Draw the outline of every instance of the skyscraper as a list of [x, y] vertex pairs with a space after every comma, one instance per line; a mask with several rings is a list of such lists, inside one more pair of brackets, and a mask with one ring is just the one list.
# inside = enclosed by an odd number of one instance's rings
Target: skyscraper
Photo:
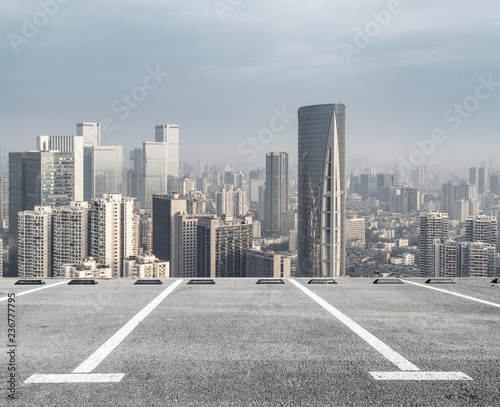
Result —
[[142, 174], [144, 174], [141, 185], [142, 189], [141, 197], [142, 207], [148, 209], [152, 209], [152, 203], [153, 195], [157, 195], [166, 194], [168, 189], [168, 163], [167, 144], [164, 142], [144, 142], [142, 152], [143, 150], [143, 169]]
[[18, 215], [18, 272], [20, 278], [52, 277], [52, 208], [48, 206], [36, 206], [33, 211], [21, 211]]
[[187, 201], [186, 197], [175, 194], [167, 194], [163, 195], [153, 195], [153, 252], [158, 259], [163, 260], [171, 261], [172, 257], [173, 244], [172, 240], [174, 217], [175, 214], [187, 211]]
[[155, 128], [155, 141], [165, 143], [167, 144], [167, 163], [168, 185], [167, 192], [172, 192], [176, 193], [180, 192], [178, 187], [179, 179], [179, 125], [171, 124], [173, 125], [157, 125]]
[[123, 146], [94, 146], [84, 148], [84, 200], [90, 201], [94, 198], [101, 198], [106, 194], [118, 194], [122, 193], [123, 181]]
[[87, 258], [89, 245], [89, 222], [88, 218], [89, 206], [89, 202], [72, 202], [69, 206], [65, 206], [53, 209], [52, 213], [53, 231], [53, 243], [52, 247], [53, 253], [53, 270], [52, 277], [66, 277], [63, 265], [68, 264], [79, 264]]
[[465, 241], [470, 242], [480, 242], [496, 246], [497, 240], [497, 228], [498, 226], [496, 217], [492, 216], [482, 215], [478, 215], [476, 216], [468, 216], [465, 221]]
[[134, 242], [134, 219], [133, 214], [134, 206], [132, 198], [124, 197], [120, 194], [104, 194], [103, 198], [96, 198], [92, 200], [89, 213], [90, 221], [90, 256], [94, 258], [99, 264], [111, 267], [113, 271], [113, 277], [123, 277], [123, 263], [124, 259], [137, 254], [137, 242]]
[[346, 109], [344, 104], [329, 104], [303, 107], [298, 111], [299, 126], [298, 149], [299, 156], [298, 177], [298, 276], [335, 277], [345, 275], [345, 236], [344, 227], [346, 216], [346, 183], [345, 168], [346, 146]]
[[83, 139], [83, 143], [84, 147], [92, 147], [101, 145], [101, 140], [100, 123], [77, 123], [77, 136], [82, 137]]
[[419, 253], [420, 253], [419, 262], [420, 275], [423, 277], [434, 277], [436, 262], [435, 241], [438, 240], [449, 238], [449, 218], [447, 213], [430, 212], [428, 213], [421, 213], [420, 218]]
[[72, 153], [67, 153], [32, 151], [26, 152], [13, 152], [9, 154], [9, 245], [11, 264], [10, 275], [16, 276], [17, 261], [18, 213], [25, 210], [32, 211], [37, 206], [64, 206], [75, 200], [74, 169], [74, 157]]
[[274, 233], [279, 233], [281, 230], [281, 213], [288, 211], [289, 198], [288, 189], [288, 153], [282, 152], [271, 152], [266, 154], [266, 173], [265, 223], [265, 230]]
[[36, 149], [40, 151], [58, 151], [62, 153], [72, 153], [74, 156], [75, 170], [74, 174], [75, 190], [75, 201], [83, 201], [84, 197], [84, 137], [71, 135], [69, 136], [53, 136], [43, 135], [37, 137]]

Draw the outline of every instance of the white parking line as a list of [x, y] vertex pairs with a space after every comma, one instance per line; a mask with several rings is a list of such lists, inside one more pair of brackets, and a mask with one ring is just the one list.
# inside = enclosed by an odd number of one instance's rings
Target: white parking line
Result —
[[462, 372], [421, 372], [420, 369], [362, 327], [323, 299], [304, 286], [293, 279], [289, 279], [289, 281], [338, 319], [387, 359], [398, 367], [403, 372], [369, 372], [377, 380], [473, 380]]
[[82, 363], [69, 375], [33, 375], [24, 382], [27, 383], [44, 383], [95, 382], [103, 382], [107, 380], [113, 382], [120, 381], [124, 374], [98, 375], [94, 374], [90, 374], [124, 339], [171, 293], [181, 284], [183, 280], [177, 280], [147, 305], [97, 350], [87, 359]]
[[400, 280], [406, 283], [407, 283], [423, 287], [429, 289], [435, 290], [441, 292], [459, 297], [492, 306], [496, 307], [500, 307], [500, 304], [495, 303], [483, 300], [473, 297], [457, 293], [442, 289], [434, 287], [424, 284], [414, 282], [406, 280]]
[[[41, 290], [53, 287], [64, 284], [67, 284], [67, 281], [62, 281], [64, 282], [61, 282], [49, 285], [25, 291], [19, 293], [15, 293], [15, 297], [17, 298], [17, 297]], [[0, 298], [0, 302], [3, 301], [7, 300], [9, 297], [2, 297], [4, 298]]]
[[125, 375], [123, 374], [36, 374], [29, 377], [24, 383], [30, 384], [39, 383], [49, 383], [53, 384], [60, 383], [115, 383], [120, 382]]

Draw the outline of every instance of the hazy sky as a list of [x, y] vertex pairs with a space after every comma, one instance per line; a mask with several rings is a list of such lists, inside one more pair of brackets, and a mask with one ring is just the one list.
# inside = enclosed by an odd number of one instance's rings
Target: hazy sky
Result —
[[181, 128], [181, 160], [195, 162], [197, 158], [249, 168], [264, 164], [265, 151], [290, 151], [292, 164], [297, 158], [297, 108], [308, 104], [342, 102], [347, 106], [348, 156], [370, 155], [375, 163], [398, 160], [400, 155], [408, 159], [417, 147], [414, 141], [431, 138], [434, 129], [442, 128], [448, 137], [425, 157], [425, 164], [475, 165], [500, 151], [499, 129], [500, 115], [500, 2], [496, 0], [403, 0], [399, 1], [304, 0], [141, 0], [37, 0], [2, 1], [0, 6], [1, 100], [1, 144], [16, 149], [34, 148], [36, 134], [74, 134], [77, 121], [102, 121], [111, 132], [104, 135], [104, 144], [138, 148], [143, 141], [154, 140], [154, 124], [179, 124]]

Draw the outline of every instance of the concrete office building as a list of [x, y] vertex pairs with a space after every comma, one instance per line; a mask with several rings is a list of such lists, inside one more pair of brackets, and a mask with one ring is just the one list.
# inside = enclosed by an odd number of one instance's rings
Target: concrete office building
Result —
[[265, 217], [264, 228], [267, 232], [274, 233], [281, 233], [281, 214], [288, 211], [289, 202], [288, 183], [288, 153], [282, 152], [271, 152], [266, 154], [266, 168], [265, 195]]
[[132, 198], [124, 197], [120, 194], [104, 194], [103, 198], [96, 198], [92, 200], [90, 207], [90, 248], [89, 253], [99, 264], [111, 267], [113, 271], [113, 277], [123, 277], [123, 260], [128, 257], [137, 255], [136, 250], [137, 245], [134, 241], [134, 218], [133, 216], [134, 206]]
[[159, 125], [155, 126], [155, 142], [162, 142], [167, 144], [167, 165], [168, 185], [166, 193], [179, 193], [179, 169], [180, 165], [179, 152], [180, 139], [179, 130], [179, 125], [173, 124], [171, 125]]
[[202, 218], [198, 220], [198, 269], [199, 277], [246, 277], [246, 251], [252, 248], [252, 217], [238, 218], [227, 217], [223, 219], [211, 218]]
[[419, 268], [421, 277], [435, 277], [435, 252], [434, 243], [437, 239], [440, 240], [449, 238], [449, 218], [447, 213], [430, 212], [428, 213], [421, 213], [420, 218], [419, 253]]
[[84, 201], [84, 138], [80, 136], [76, 136], [72, 135], [68, 136], [54, 136], [42, 135], [37, 137], [36, 148], [37, 150], [46, 152], [51, 151], [57, 151], [61, 153], [72, 153], [74, 156], [74, 174], [75, 192], [74, 191], [75, 201]]
[[172, 235], [174, 216], [176, 213], [187, 212], [187, 200], [185, 197], [178, 194], [170, 193], [171, 194], [157, 195], [153, 195], [153, 252], [156, 257], [161, 260], [171, 261], [173, 248]]
[[68, 206], [54, 208], [52, 212], [53, 232], [53, 277], [58, 277], [65, 278], [66, 272], [62, 265], [69, 264], [78, 264], [87, 258], [89, 250], [89, 202], [73, 202]]
[[45, 278], [52, 277], [52, 209], [48, 206], [36, 206], [33, 211], [21, 211], [18, 215], [18, 274], [20, 278]]
[[298, 276], [336, 277], [345, 275], [345, 229], [346, 207], [346, 107], [341, 104], [329, 104], [303, 107], [298, 111], [299, 126], [298, 149], [299, 162], [298, 173]]
[[246, 277], [281, 278], [290, 278], [290, 269], [291, 263], [290, 259], [273, 252], [264, 252], [256, 250], [248, 250], [246, 254]]

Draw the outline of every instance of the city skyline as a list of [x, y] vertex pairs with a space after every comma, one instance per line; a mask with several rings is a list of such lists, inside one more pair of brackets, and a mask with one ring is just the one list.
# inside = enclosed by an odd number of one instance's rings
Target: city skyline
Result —
[[[5, 33], [0, 48], [6, 78], [2, 108], [2, 142], [17, 151], [32, 147], [31, 138], [40, 134], [67, 135], [73, 134], [73, 122], [102, 122], [102, 145], [122, 145], [129, 150], [140, 146], [135, 139], [150, 140], [151, 127], [160, 123], [178, 123], [183, 129], [183, 138], [193, 148], [181, 150], [181, 162], [194, 161], [212, 148], [214, 142], [227, 146], [223, 149], [212, 149], [212, 155], [217, 162], [233, 160], [243, 169], [264, 164], [265, 157], [254, 154], [263, 151], [289, 151], [291, 163], [296, 161], [297, 151], [289, 145], [296, 135], [296, 112], [300, 106], [342, 101], [351, 107], [349, 157], [372, 155], [374, 162], [410, 160], [412, 152], [424, 149], [425, 164], [442, 163], [449, 167], [459, 159], [467, 166], [477, 165], [484, 156], [482, 142], [498, 146], [496, 112], [500, 103], [497, 72], [499, 53], [491, 52], [499, 38], [495, 13], [500, 6], [492, 0], [484, 0], [476, 3], [379, 1], [363, 3], [317, 1], [312, 4], [255, 1], [217, 7], [222, 2], [201, 2], [177, 3], [150, 0], [144, 4], [129, 2], [126, 9], [112, 2], [60, 2], [57, 13], [28, 38], [22, 33], [30, 31], [23, 27], [42, 11], [37, 3], [2, 4], [0, 18]], [[445, 144], [429, 144], [435, 129], [443, 129]], [[37, 66], [39, 75], [26, 75], [26, 66]], [[259, 134], [264, 142], [259, 142], [260, 150], [251, 143]], [[82, 31], [81, 21], [85, 21], [87, 29]], [[299, 28], [308, 24], [307, 32]]]

